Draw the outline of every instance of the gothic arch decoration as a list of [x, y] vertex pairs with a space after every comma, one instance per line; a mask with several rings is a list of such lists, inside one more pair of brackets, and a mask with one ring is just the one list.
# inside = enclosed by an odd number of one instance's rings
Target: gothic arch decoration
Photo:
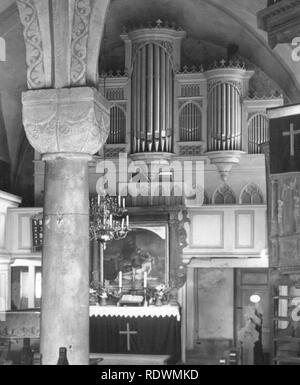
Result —
[[265, 112], [256, 112], [249, 117], [248, 122], [248, 152], [251, 154], [257, 154], [261, 153], [261, 144], [267, 142], [269, 139], [269, 120]]
[[202, 110], [198, 103], [196, 103], [193, 101], [189, 101], [182, 105], [179, 111], [179, 133], [180, 141], [182, 142], [201, 141], [202, 127]]
[[222, 184], [217, 188], [212, 197], [212, 204], [219, 205], [227, 205], [236, 204], [236, 197], [234, 192], [231, 187], [227, 184]]
[[112, 105], [110, 109], [110, 133], [107, 142], [107, 144], [124, 144], [125, 142], [126, 130], [126, 115], [124, 109], [120, 106], [116, 105]]
[[240, 195], [239, 202], [241, 204], [246, 204], [250, 205], [263, 204], [264, 202], [263, 195], [259, 187], [254, 183], [248, 183], [242, 190]]

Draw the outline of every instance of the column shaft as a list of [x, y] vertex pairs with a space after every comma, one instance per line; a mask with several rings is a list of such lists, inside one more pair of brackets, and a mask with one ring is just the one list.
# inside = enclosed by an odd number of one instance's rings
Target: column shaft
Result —
[[66, 347], [69, 364], [89, 364], [89, 244], [88, 229], [89, 223], [88, 206], [88, 156], [79, 154], [65, 158], [62, 153], [61, 157], [49, 156], [43, 158], [46, 162], [45, 172], [44, 241], [42, 264], [42, 273], [43, 279], [42, 288], [41, 325], [41, 347], [42, 361], [44, 365], [57, 363], [59, 347]]

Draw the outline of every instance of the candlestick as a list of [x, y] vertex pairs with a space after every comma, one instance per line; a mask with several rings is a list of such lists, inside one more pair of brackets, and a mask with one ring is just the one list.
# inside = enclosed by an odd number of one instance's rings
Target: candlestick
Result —
[[119, 287], [121, 290], [122, 286], [122, 271], [120, 271], [119, 274]]
[[147, 273], [145, 270], [144, 275], [144, 288], [147, 288]]

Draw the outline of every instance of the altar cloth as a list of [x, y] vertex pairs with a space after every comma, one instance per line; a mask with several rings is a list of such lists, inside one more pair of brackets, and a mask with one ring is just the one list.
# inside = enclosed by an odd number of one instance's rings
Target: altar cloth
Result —
[[128, 306], [124, 307], [110, 306], [90, 306], [90, 317], [94, 316], [106, 317], [110, 316], [111, 317], [138, 318], [139, 317], [152, 317], [150, 318], [159, 317], [176, 317], [177, 321], [180, 321], [180, 312], [177, 306], [164, 305], [166, 306], [159, 306], [137, 307], [132, 307]]
[[170, 363], [177, 363], [181, 357], [181, 330], [180, 311], [177, 306], [168, 306], [132, 307], [94, 306], [90, 308], [90, 353], [126, 354], [159, 355], [166, 355], [170, 356]]

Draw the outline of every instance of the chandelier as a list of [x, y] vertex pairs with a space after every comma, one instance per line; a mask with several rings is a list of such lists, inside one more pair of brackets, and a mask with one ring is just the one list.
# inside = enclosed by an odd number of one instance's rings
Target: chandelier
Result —
[[90, 235], [90, 239], [98, 241], [105, 246], [106, 243], [114, 239], [117, 240], [124, 239], [127, 235], [129, 231], [129, 218], [128, 213], [125, 207], [125, 198], [117, 195], [117, 197], [107, 194], [104, 196], [97, 195], [99, 196], [91, 198], [90, 203], [90, 225], [89, 229]]

